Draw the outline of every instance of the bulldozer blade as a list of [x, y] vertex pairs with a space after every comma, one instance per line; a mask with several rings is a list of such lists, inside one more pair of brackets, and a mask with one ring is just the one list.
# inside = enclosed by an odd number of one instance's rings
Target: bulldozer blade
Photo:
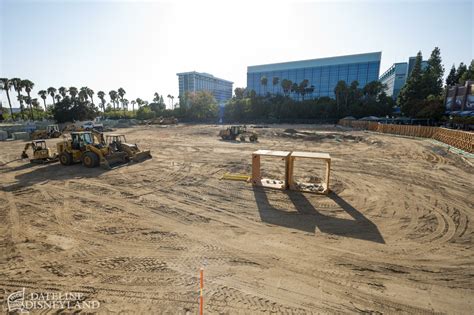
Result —
[[112, 154], [107, 156], [106, 156], [105, 160], [101, 162], [100, 166], [104, 169], [110, 170], [118, 167], [122, 165], [127, 163], [127, 154], [124, 152], [116, 152]]
[[150, 150], [145, 150], [147, 151], [142, 151], [135, 154], [132, 159], [133, 162], [141, 162], [146, 160], [152, 158]]

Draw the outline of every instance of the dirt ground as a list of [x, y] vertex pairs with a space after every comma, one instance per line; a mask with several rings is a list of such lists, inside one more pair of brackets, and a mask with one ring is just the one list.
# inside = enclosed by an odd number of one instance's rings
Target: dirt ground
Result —
[[[274, 128], [254, 129], [261, 135], [258, 143], [225, 142], [217, 138], [218, 126], [179, 126], [164, 128], [156, 126], [121, 129], [131, 142], [152, 150], [153, 159], [108, 171], [84, 168], [80, 165], [65, 167], [58, 163], [33, 166], [17, 159], [25, 143], [18, 141], [0, 143], [0, 301], [4, 308], [6, 295], [24, 287], [29, 291], [83, 292], [87, 299], [101, 301], [99, 313], [196, 314], [198, 310], [199, 268], [204, 267], [204, 290], [205, 314], [292, 314], [369, 312], [392, 313], [445, 313], [472, 314], [474, 309], [473, 190], [474, 169], [468, 161], [428, 141], [365, 132], [303, 126], [281, 126]], [[327, 196], [256, 188], [245, 182], [221, 180], [223, 173], [251, 173], [251, 152], [258, 149], [292, 150], [326, 152], [332, 155], [331, 193]], [[321, 177], [321, 165], [307, 161], [298, 164], [301, 177]], [[281, 176], [282, 165], [279, 160], [263, 159], [262, 164], [266, 176]], [[52, 147], [58, 141], [53, 139], [47, 141]]]

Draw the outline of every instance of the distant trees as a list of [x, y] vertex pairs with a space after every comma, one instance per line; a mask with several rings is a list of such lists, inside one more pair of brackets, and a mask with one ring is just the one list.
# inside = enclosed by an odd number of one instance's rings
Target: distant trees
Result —
[[4, 90], [6, 92], [7, 98], [9, 105], [10, 110], [10, 114], [13, 120], [15, 120], [14, 118], [12, 106], [10, 97], [9, 93], [12, 86], [12, 81], [7, 78], [0, 78], [0, 90]]
[[[435, 46], [428, 60], [428, 66], [424, 71], [421, 67], [422, 55], [418, 52], [413, 70], [404, 86], [401, 90], [398, 96], [397, 102], [400, 106], [402, 113], [411, 117], [435, 118], [439, 116], [440, 109], [443, 105], [442, 97], [443, 91], [443, 86], [442, 81], [444, 72], [444, 68], [441, 63], [440, 49]], [[451, 83], [453, 80], [458, 81], [456, 71], [456, 78], [452, 76], [453, 68], [450, 72], [451, 77], [448, 77]], [[430, 112], [434, 116], [427, 116]], [[429, 109], [424, 107], [432, 108]]]
[[53, 106], [55, 104], [55, 100], [56, 90], [57, 92], [56, 88], [52, 87], [50, 87], [47, 89], [47, 93], [51, 96], [53, 102]]
[[268, 78], [266, 76], [262, 76], [260, 80], [262, 87], [263, 85], [264, 94], [266, 94], [266, 90], [268, 82]]
[[75, 121], [88, 120], [94, 119], [97, 115], [97, 111], [93, 104], [85, 100], [77, 99], [73, 99], [71, 94], [71, 97], [64, 97], [54, 105], [52, 111], [54, 119], [59, 123]]

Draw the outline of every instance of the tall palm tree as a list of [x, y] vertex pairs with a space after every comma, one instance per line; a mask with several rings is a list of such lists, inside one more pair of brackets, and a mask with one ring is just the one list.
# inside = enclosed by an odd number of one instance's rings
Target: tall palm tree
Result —
[[132, 104], [132, 112], [134, 112], [134, 107], [137, 102], [134, 100], [133, 99], [130, 103]]
[[70, 87], [68, 90], [69, 93], [74, 103], [75, 103], [76, 96], [77, 96], [79, 92], [77, 88], [75, 87]]
[[80, 102], [81, 101], [87, 101], [88, 99], [88, 95], [87, 93], [88, 87], [81, 87], [78, 94]]
[[264, 95], [266, 95], [266, 89], [268, 81], [268, 78], [266, 76], [262, 76], [260, 82], [261, 80], [261, 84], [264, 88]]
[[102, 91], [98, 91], [97, 96], [98, 94], [98, 97], [101, 101], [102, 109], [104, 113], [105, 111], [105, 93]]
[[[123, 88], [122, 88], [120, 87], [117, 91], [120, 98], [123, 104], [124, 94], [125, 96], [126, 92]], [[123, 105], [122, 103], [122, 107]]]
[[21, 83], [25, 90], [28, 96], [27, 100], [27, 104], [29, 104], [30, 109], [31, 119], [34, 120], [34, 115], [31, 102], [32, 98], [31, 97], [31, 92], [34, 86], [34, 83], [31, 81], [27, 79], [26, 80], [22, 80]]
[[156, 92], [155, 91], [153, 100], [155, 103], [159, 103], [160, 99], [160, 96], [158, 92]]
[[274, 91], [272, 92], [275, 92], [275, 88], [279, 83], [280, 79], [277, 77], [273, 77], [272, 81], [273, 89]]
[[59, 94], [57, 94], [53, 97], [56, 99], [56, 103], [57, 103], [61, 101], [61, 95]]
[[109, 96], [113, 104], [114, 111], [116, 108], [116, 102], [118, 95], [117, 91], [113, 90], [112, 90], [110, 91], [109, 92]]
[[0, 78], [0, 89], [5, 91], [6, 93], [10, 109], [10, 112], [12, 120], [15, 121], [13, 114], [13, 112], [10, 97], [9, 92], [12, 86], [12, 81], [7, 78]]
[[17, 97], [17, 99], [20, 104], [20, 111], [22, 120], [26, 119], [25, 118], [24, 116], [24, 112], [23, 99], [21, 93], [23, 89], [23, 87], [21, 83], [22, 80], [19, 78], [15, 78], [11, 79], [13, 87], [18, 94]]
[[94, 104], [93, 98], [94, 92], [92, 89], [88, 88], [87, 89], [87, 94], [91, 99], [91, 103]]
[[47, 92], [51, 97], [53, 101], [53, 106], [55, 103], [55, 98], [56, 92], [56, 88], [52, 87], [49, 87], [47, 90]]
[[174, 98], [176, 98], [172, 95], [170, 95], [172, 104], [172, 108], [175, 109]]
[[144, 104], [144, 102], [141, 98], [138, 98], [137, 97], [136, 102], [139, 108]]
[[47, 91], [45, 90], [40, 90], [38, 93], [43, 100], [45, 110], [46, 112], [46, 105]]
[[[168, 93], [167, 97], [171, 102], [171, 95], [169, 94]], [[171, 104], [170, 107], [171, 109]]]
[[123, 111], [126, 112], [124, 111], [128, 110], [128, 105], [129, 103], [128, 99], [122, 99], [122, 103]]
[[61, 87], [58, 89], [58, 93], [62, 96], [63, 100], [66, 96], [67, 94], [67, 90], [68, 91], [66, 87]]

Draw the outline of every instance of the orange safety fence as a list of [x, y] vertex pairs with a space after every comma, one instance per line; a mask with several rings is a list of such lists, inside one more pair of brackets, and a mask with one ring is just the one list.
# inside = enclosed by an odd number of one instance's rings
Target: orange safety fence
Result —
[[339, 125], [365, 130], [407, 136], [429, 138], [437, 140], [452, 146], [470, 153], [474, 153], [474, 133], [464, 131], [447, 129], [445, 128], [425, 126], [405, 125], [385, 124], [369, 121], [360, 121], [343, 119], [339, 121]]

